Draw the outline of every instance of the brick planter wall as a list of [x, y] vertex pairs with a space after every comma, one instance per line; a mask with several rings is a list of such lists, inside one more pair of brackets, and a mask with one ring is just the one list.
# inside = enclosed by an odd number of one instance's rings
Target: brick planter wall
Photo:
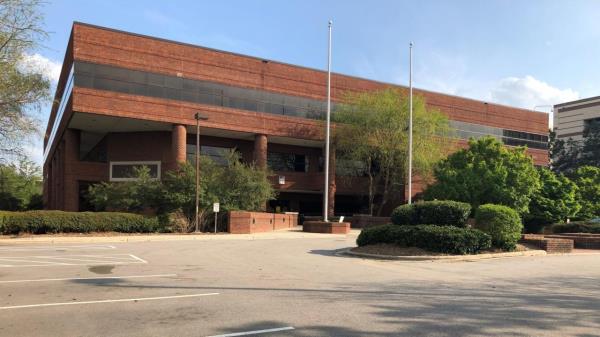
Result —
[[350, 231], [350, 223], [346, 222], [339, 223], [339, 222], [310, 221], [309, 221], [305, 221], [303, 225], [303, 231], [308, 232], [317, 233], [340, 234], [348, 234]]
[[523, 234], [521, 240], [518, 242], [533, 245], [544, 250], [549, 254], [556, 253], [568, 253], [572, 251], [574, 247], [574, 243], [572, 239], [552, 238], [548, 238], [543, 235], [535, 234]]
[[366, 228], [378, 225], [388, 224], [392, 222], [390, 217], [378, 217], [372, 216], [365, 214], [354, 214], [351, 219], [351, 228]]
[[229, 215], [228, 232], [232, 234], [250, 234], [255, 233], [268, 232], [276, 230], [292, 228], [298, 225], [298, 214], [286, 214], [258, 212], [236, 211], [230, 211]]
[[585, 249], [600, 249], [600, 234], [578, 233], [563, 233], [559, 234], [553, 234], [544, 236], [547, 238], [564, 239], [568, 239], [574, 241], [574, 248]]

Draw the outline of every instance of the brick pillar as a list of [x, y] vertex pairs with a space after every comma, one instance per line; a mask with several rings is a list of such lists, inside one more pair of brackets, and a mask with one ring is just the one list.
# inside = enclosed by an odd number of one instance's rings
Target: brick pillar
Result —
[[64, 211], [79, 211], [79, 193], [78, 182], [75, 177], [73, 170], [79, 163], [79, 154], [80, 132], [79, 130], [70, 129], [66, 129], [64, 135], [64, 148], [61, 159], [63, 180], [64, 184], [63, 207]]
[[50, 173], [50, 166], [49, 162], [52, 160], [48, 159], [44, 164], [43, 167], [43, 171], [42, 175], [43, 179], [43, 209], [49, 209], [50, 191], [50, 187], [49, 183], [51, 174]]
[[336, 155], [335, 146], [330, 146], [329, 176], [328, 197], [328, 217], [334, 217], [335, 204], [336, 182], [335, 180], [336, 176]]
[[186, 160], [187, 131], [185, 126], [180, 124], [174, 124], [172, 130], [171, 150], [172, 154], [171, 164], [173, 169], [175, 169], [179, 163], [184, 163]]
[[266, 169], [267, 165], [267, 147], [268, 145], [267, 136], [263, 134], [256, 134], [255, 137], [254, 145], [253, 160], [256, 166], [262, 169]]

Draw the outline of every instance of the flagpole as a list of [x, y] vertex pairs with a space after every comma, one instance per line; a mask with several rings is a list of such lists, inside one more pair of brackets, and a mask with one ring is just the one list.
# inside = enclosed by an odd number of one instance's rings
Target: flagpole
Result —
[[409, 138], [408, 142], [409, 147], [408, 152], [408, 204], [412, 204], [412, 169], [413, 135], [413, 99], [412, 76], [412, 54], [413, 44], [414, 43], [410, 42], [409, 47]]
[[323, 212], [323, 218], [325, 222], [328, 222], [328, 208], [329, 186], [329, 173], [330, 139], [330, 124], [331, 102], [331, 51], [332, 29], [332, 22], [330, 19], [328, 26], [328, 32], [329, 36], [328, 41], [328, 52], [327, 75], [327, 102], [326, 123], [325, 146], [325, 151], [324, 194], [324, 198], [323, 203], [324, 207]]

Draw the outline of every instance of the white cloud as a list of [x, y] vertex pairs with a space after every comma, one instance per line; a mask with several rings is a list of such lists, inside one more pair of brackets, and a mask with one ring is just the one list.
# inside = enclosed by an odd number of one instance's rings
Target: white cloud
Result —
[[26, 70], [31, 71], [40, 72], [48, 79], [54, 83], [57, 83], [59, 78], [62, 67], [61, 63], [51, 60], [37, 53], [35, 54], [25, 54], [21, 62], [21, 67]]
[[532, 109], [536, 106], [547, 105], [551, 105], [574, 100], [579, 99], [579, 93], [569, 88], [563, 89], [556, 88], [545, 82], [539, 80], [529, 75], [521, 78], [515, 77], [509, 77], [501, 80], [490, 90], [491, 100], [498, 103], [524, 108]]

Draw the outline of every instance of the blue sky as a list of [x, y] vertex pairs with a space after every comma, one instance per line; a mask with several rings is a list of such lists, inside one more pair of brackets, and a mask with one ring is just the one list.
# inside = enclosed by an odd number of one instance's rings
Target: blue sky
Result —
[[[337, 1], [313, 0], [177, 1], [52, 0], [43, 7], [46, 18], [46, 28], [52, 33], [37, 57], [38, 61], [46, 65], [51, 77], [57, 78], [57, 69], [63, 58], [72, 22], [79, 21], [149, 35], [321, 69], [325, 69], [327, 45], [327, 20], [334, 20], [333, 43], [333, 68], [335, 72], [406, 85], [408, 81], [408, 43], [414, 40], [414, 85], [419, 88], [532, 109], [537, 105], [546, 105], [600, 94], [600, 19], [600, 1], [519, 1], [515, 0], [491, 1], [460, 0], [454, 1]], [[547, 107], [536, 108], [547, 111]]]

